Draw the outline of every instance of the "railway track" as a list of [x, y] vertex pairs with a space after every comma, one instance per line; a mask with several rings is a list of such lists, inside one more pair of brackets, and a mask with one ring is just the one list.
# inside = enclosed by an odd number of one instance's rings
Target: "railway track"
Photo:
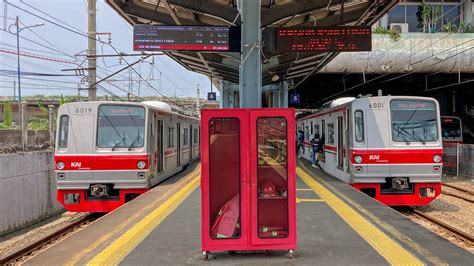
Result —
[[442, 191], [442, 195], [443, 194], [461, 199], [471, 203], [474, 203], [474, 200], [468, 197], [474, 195], [474, 192], [471, 190], [459, 187], [449, 184], [443, 184], [445, 183], [441, 184], [446, 187], [451, 188], [461, 193], [462, 194], [456, 194], [444, 191]]
[[409, 208], [408, 211], [414, 215], [420, 218], [436, 225], [453, 234], [458, 237], [468, 241], [472, 243], [474, 243], [474, 236], [473, 236], [454, 227], [436, 218], [419, 211], [413, 208]]
[[102, 216], [102, 214], [92, 213], [85, 216], [73, 222], [50, 234], [20, 249], [15, 252], [4, 257], [0, 258], [0, 265], [12, 264], [20, 260], [25, 257], [29, 256], [33, 252], [39, 250], [50, 243], [64, 236], [70, 232], [83, 225], [91, 222]]

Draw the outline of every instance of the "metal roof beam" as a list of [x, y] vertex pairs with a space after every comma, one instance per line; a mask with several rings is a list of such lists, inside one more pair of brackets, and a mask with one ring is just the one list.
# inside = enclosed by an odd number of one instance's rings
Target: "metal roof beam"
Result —
[[168, 3], [177, 6], [192, 10], [194, 12], [200, 13], [223, 21], [229, 24], [235, 25], [234, 21], [238, 15], [238, 11], [234, 8], [219, 4], [209, 0], [195, 0], [191, 1], [187, 0], [167, 0]]

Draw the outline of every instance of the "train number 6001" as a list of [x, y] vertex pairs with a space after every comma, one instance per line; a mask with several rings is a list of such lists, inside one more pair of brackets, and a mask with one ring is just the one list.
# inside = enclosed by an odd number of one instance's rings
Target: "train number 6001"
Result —
[[383, 108], [383, 103], [369, 103], [369, 108]]

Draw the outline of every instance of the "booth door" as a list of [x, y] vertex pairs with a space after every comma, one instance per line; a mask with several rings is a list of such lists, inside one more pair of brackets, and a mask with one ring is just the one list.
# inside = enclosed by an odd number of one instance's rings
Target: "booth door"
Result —
[[215, 245], [244, 245], [248, 243], [248, 216], [247, 212], [248, 208], [248, 189], [246, 184], [247, 166], [248, 128], [248, 113], [244, 111], [224, 111], [202, 112], [202, 151], [203, 169], [202, 173], [203, 221], [203, 241]]
[[295, 165], [294, 142], [295, 131], [294, 111], [290, 109], [272, 109], [268, 110], [252, 110], [250, 117], [250, 129], [251, 177], [252, 227], [251, 238], [252, 244], [279, 244], [292, 243], [295, 238]]

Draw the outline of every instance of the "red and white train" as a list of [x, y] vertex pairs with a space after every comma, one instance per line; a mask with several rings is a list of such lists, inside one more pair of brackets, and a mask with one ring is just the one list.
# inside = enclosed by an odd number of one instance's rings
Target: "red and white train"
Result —
[[318, 162], [324, 171], [349, 184], [379, 201], [389, 206], [412, 206], [427, 205], [439, 195], [441, 190], [442, 157], [443, 153], [440, 114], [438, 102], [434, 98], [393, 96], [380, 96], [376, 97], [342, 98], [331, 103], [317, 112], [297, 120], [297, 128], [304, 131], [305, 141], [303, 157], [310, 160], [312, 155], [309, 136], [317, 134], [324, 135], [324, 161]]
[[56, 147], [55, 152], [55, 171], [57, 183], [57, 199], [69, 212], [109, 212], [138, 196], [164, 180], [182, 170], [186, 165], [200, 156], [199, 141], [199, 119], [179, 113], [169, 105], [162, 102], [149, 101], [140, 103], [126, 102], [79, 102], [64, 104], [59, 109]]

